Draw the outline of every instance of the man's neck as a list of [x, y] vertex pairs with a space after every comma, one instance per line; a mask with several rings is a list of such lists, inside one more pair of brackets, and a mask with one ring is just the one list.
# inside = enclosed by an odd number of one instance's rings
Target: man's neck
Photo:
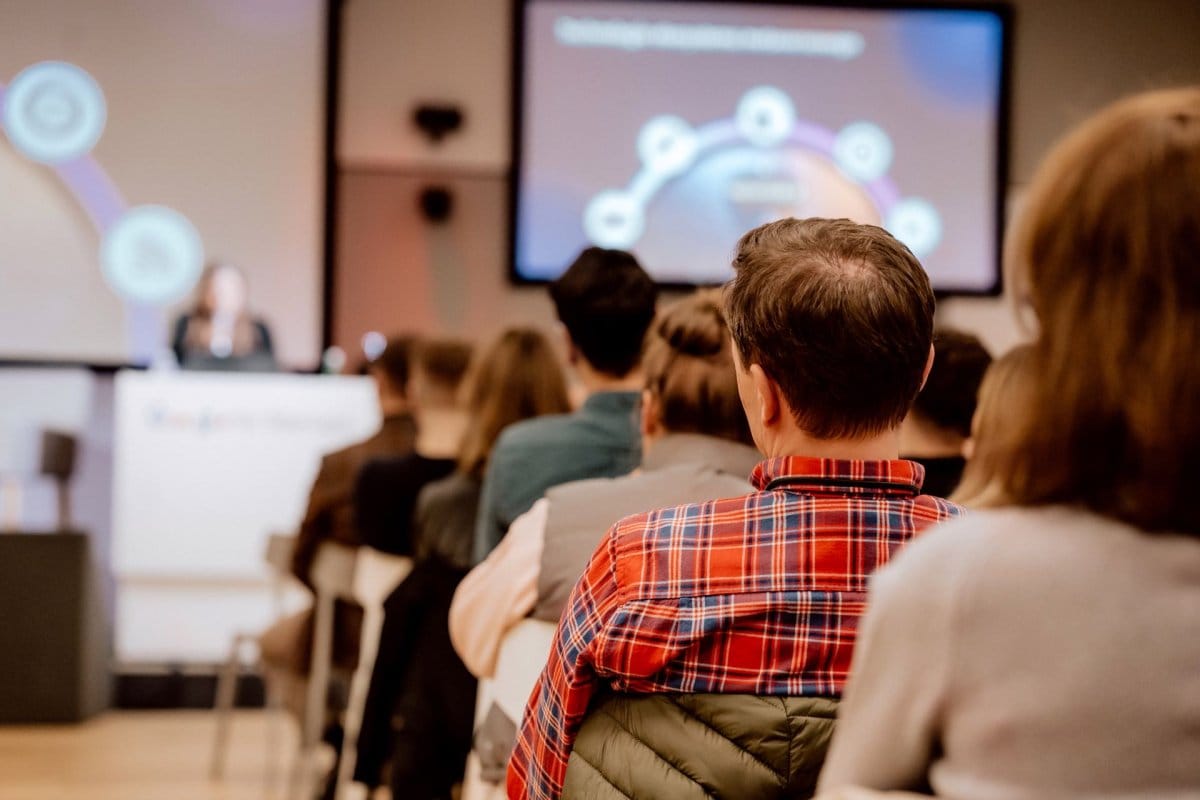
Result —
[[385, 419], [411, 413], [410, 405], [405, 398], [387, 398], [380, 401], [380, 411], [383, 418]]
[[820, 439], [812, 437], [799, 430], [793, 430], [781, 436], [770, 446], [769, 457], [788, 456], [799, 456], [816, 458], [846, 460], [893, 460], [899, 457], [899, 434], [895, 429], [873, 437], [858, 439]]
[[587, 395], [603, 392], [636, 392], [644, 388], [643, 376], [640, 369], [635, 369], [623, 376], [616, 376], [596, 370], [581, 359], [575, 366], [576, 372]]
[[452, 459], [458, 456], [469, 416], [465, 411], [455, 408], [450, 409], [433, 407], [422, 409], [420, 414], [415, 449], [417, 453], [428, 458]]

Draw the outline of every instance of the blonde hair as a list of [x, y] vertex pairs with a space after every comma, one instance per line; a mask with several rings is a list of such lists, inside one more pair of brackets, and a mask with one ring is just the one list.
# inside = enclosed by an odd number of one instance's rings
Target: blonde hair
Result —
[[980, 385], [975, 413], [971, 423], [971, 440], [974, 447], [960, 482], [951, 499], [960, 504], [978, 508], [1006, 505], [1006, 498], [1000, 471], [1006, 455], [1018, 446], [1019, 420], [1024, 416], [1032, 413], [1030, 393], [1032, 381], [1032, 346], [1022, 344], [993, 362], [988, 368]]
[[1074, 504], [1146, 529], [1200, 533], [1200, 505], [1194, 501], [1195, 458], [1200, 454], [1200, 417], [1193, 413], [1200, 394], [1200, 107], [1200, 87], [1149, 92], [1120, 101], [1089, 119], [1057, 145], [1034, 176], [1024, 212], [1017, 220], [1006, 253], [1012, 286], [1037, 316], [1041, 334], [1032, 351], [1032, 412], [1020, 422], [1015, 443], [1000, 465], [1004, 491], [1016, 504]]
[[753, 439], [738, 395], [730, 335], [725, 320], [721, 290], [710, 289], [699, 291], [671, 305], [653, 323], [647, 335], [643, 358], [643, 370], [647, 389], [657, 402], [663, 428], [676, 433], [694, 432], [751, 444]]
[[550, 344], [542, 334], [532, 328], [509, 328], [480, 355], [473, 365], [465, 387], [465, 405], [470, 415], [460, 452], [458, 470], [477, 478], [482, 476], [495, 441], [504, 428], [521, 420], [546, 414], [564, 413], [570, 410], [564, 375]]

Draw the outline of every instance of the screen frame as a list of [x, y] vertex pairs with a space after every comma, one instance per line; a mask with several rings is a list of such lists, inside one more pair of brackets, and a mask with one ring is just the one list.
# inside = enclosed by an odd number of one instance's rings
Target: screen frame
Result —
[[[335, 276], [336, 272], [337, 173], [336, 151], [343, 6], [346, 0], [321, 0], [320, 6], [324, 22], [322, 62], [323, 83], [322, 87], [321, 154], [320, 179], [322, 190], [320, 217], [322, 226], [319, 264], [321, 288], [319, 330], [321, 351], [310, 370], [293, 370], [281, 369], [280, 372], [320, 372], [322, 355], [332, 343]], [[110, 374], [124, 369], [141, 370], [149, 369], [151, 365], [120, 360], [102, 361], [66, 358], [10, 357], [0, 353], [0, 368], [40, 368], [79, 367], [101, 374]]]
[[[997, 297], [1003, 293], [1004, 281], [1002, 258], [1007, 209], [1010, 151], [1011, 88], [1014, 20], [1014, 9], [1007, 0], [969, 0], [965, 2], [941, 2], [937, 0], [888, 2], [884, 0], [654, 0], [663, 3], [679, 4], [712, 3], [733, 6], [744, 5], [883, 11], [980, 11], [995, 14], [1001, 25], [1000, 65], [996, 125], [994, 220], [996, 234], [993, 251], [993, 279], [991, 285], [978, 289], [934, 289], [936, 297]], [[518, 287], [545, 286], [553, 279], [533, 278], [520, 274], [517, 264], [517, 251], [520, 181], [523, 158], [526, 10], [530, 6], [547, 0], [512, 0], [511, 122], [508, 209], [507, 274], [511, 284]], [[713, 284], [661, 281], [656, 284], [664, 290], [687, 291]], [[626, 2], [630, 0], [591, 0], [595, 2]]]

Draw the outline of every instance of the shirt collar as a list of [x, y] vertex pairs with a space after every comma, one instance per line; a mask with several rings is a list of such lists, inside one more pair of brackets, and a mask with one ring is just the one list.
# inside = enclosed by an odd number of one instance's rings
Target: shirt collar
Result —
[[640, 392], [634, 391], [603, 391], [590, 394], [579, 409], [580, 413], [590, 416], [607, 416], [616, 414], [627, 415], [633, 414], [637, 409], [640, 398]]
[[898, 496], [913, 496], [920, 493], [924, 478], [924, 468], [916, 462], [905, 460], [849, 460], [827, 459], [798, 456], [790, 456], [768, 459], [759, 463], [751, 476], [751, 482], [760, 491], [775, 489], [820, 494], [852, 494]]

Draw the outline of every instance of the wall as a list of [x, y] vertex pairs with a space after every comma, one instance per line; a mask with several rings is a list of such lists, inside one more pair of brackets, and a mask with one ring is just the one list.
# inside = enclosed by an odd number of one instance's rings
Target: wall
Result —
[[[340, 137], [339, 237], [334, 328], [336, 342], [351, 347], [366, 330], [418, 327], [484, 337], [513, 320], [549, 325], [553, 314], [541, 290], [509, 286], [506, 276], [506, 250], [511, 8], [506, 0], [348, 0], [346, 8]], [[1200, 3], [1191, 0], [1017, 0], [1013, 86], [1011, 199], [1016, 197], [1046, 149], [1066, 128], [1114, 97], [1153, 86], [1200, 81]], [[1003, 350], [1021, 338], [1004, 299], [961, 299], [943, 302], [942, 321], [977, 331], [994, 350]], [[414, 104], [427, 99], [454, 101], [466, 108], [466, 126], [437, 146], [422, 140], [408, 120]], [[443, 183], [455, 191], [457, 204], [452, 220], [440, 227], [426, 225], [418, 215], [417, 192], [426, 183]]]

